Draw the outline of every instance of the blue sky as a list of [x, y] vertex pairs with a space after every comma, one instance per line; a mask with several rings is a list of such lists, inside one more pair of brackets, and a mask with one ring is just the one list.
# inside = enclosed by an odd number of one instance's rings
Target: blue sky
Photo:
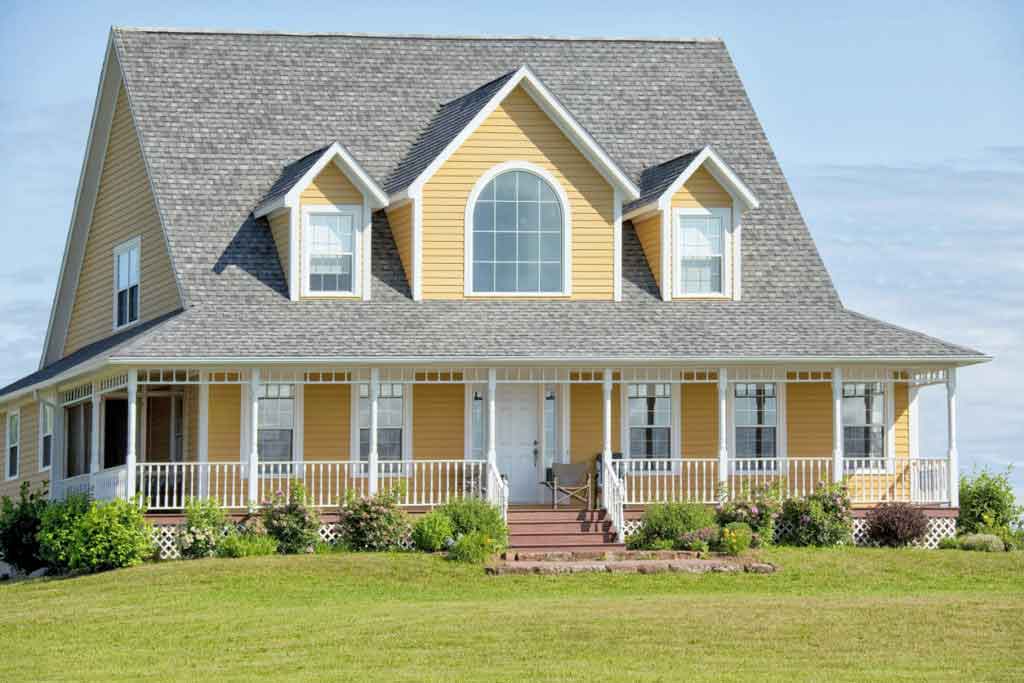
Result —
[[[275, 29], [279, 30], [609, 36], [723, 36], [843, 299], [848, 307], [996, 355], [996, 362], [961, 371], [961, 462], [966, 472], [975, 466], [1002, 467], [1022, 459], [1024, 398], [1024, 134], [1020, 111], [1024, 111], [1024, 4], [974, 2], [945, 7], [934, 3], [859, 2], [825, 9], [811, 3], [716, 3], [648, 2], [637, 5], [592, 2], [306, 2], [293, 6], [277, 2], [61, 3], [4, 1], [0, 37], [0, 194], [4, 209], [0, 224], [0, 384], [36, 369], [82, 158], [103, 53], [110, 25]], [[923, 454], [939, 456], [945, 452], [945, 413], [941, 389], [923, 391]], [[1018, 466], [1013, 480], [1024, 500], [1024, 467]]]

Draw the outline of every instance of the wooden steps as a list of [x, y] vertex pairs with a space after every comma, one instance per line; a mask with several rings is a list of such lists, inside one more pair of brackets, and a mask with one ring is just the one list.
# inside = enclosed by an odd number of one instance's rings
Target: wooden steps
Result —
[[510, 508], [508, 514], [510, 549], [519, 552], [600, 551], [624, 549], [624, 544], [615, 542], [615, 532], [605, 510], [533, 508]]

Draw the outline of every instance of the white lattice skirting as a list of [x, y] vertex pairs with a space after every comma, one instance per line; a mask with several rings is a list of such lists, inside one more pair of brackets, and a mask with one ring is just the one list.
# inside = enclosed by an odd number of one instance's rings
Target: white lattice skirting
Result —
[[[942, 538], [951, 538], [956, 536], [956, 519], [952, 517], [931, 517], [929, 521], [927, 534], [921, 542], [915, 544], [915, 546], [930, 549], [937, 549]], [[864, 518], [853, 519], [853, 540], [856, 545], [867, 546], [871, 544], [867, 537], [867, 524]], [[638, 520], [626, 520], [624, 524], [624, 530], [626, 537], [638, 531], [642, 523]], [[775, 528], [775, 534], [777, 538], [783, 533], [784, 525], [779, 522]]]

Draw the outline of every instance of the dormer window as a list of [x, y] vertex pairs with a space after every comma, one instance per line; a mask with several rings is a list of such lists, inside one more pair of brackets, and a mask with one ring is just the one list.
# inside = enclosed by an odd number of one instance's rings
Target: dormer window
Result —
[[140, 249], [141, 245], [140, 238], [135, 238], [116, 247], [114, 251], [114, 330], [137, 322], [139, 318]]
[[303, 295], [311, 296], [357, 295], [359, 279], [358, 238], [361, 206], [336, 206], [326, 205], [310, 207], [303, 212], [303, 250]]
[[471, 265], [467, 286], [467, 295], [563, 295], [569, 293], [569, 256], [567, 202], [555, 179], [539, 168], [499, 168], [481, 178], [482, 187], [471, 196], [467, 251], [467, 260]]
[[674, 285], [677, 296], [716, 296], [726, 295], [727, 265], [729, 254], [731, 212], [730, 208], [690, 209], [677, 209], [675, 214], [677, 252]]

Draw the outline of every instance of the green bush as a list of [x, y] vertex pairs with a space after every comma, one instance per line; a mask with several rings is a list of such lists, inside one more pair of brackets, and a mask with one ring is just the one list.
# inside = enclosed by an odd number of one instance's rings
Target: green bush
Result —
[[47, 506], [47, 489], [44, 483], [38, 491], [30, 491], [30, 486], [28, 482], [21, 483], [19, 499], [15, 502], [4, 496], [0, 505], [0, 558], [21, 571], [30, 572], [44, 566], [45, 562], [41, 555], [37, 537], [41, 524], [41, 518]]
[[784, 532], [780, 538], [781, 543], [799, 546], [816, 546], [823, 547], [852, 544], [852, 519], [849, 500], [845, 486], [841, 484], [824, 486], [817, 491], [801, 499], [787, 499], [782, 506], [781, 519]]
[[425, 552], [436, 552], [445, 548], [453, 540], [454, 532], [452, 521], [443, 510], [434, 510], [420, 517], [414, 525], [412, 532], [412, 539], [416, 548]]
[[458, 499], [445, 504], [436, 509], [444, 514], [451, 520], [453, 537], [457, 540], [461, 536], [479, 531], [495, 541], [502, 548], [507, 547], [508, 530], [499, 508], [483, 500], [477, 499]]
[[939, 540], [938, 545], [938, 549], [943, 550], [954, 550], [960, 548], [959, 541], [956, 537], [944, 537]]
[[716, 544], [720, 536], [720, 528], [716, 525], [681, 534], [675, 545], [675, 549], [681, 550], [703, 552], [709, 551], [712, 546]]
[[70, 549], [70, 567], [73, 571], [94, 572], [136, 565], [151, 557], [154, 552], [151, 527], [144, 518], [144, 510], [137, 499], [129, 501], [119, 499], [106, 502], [91, 502], [89, 508], [76, 522], [74, 539]]
[[185, 559], [195, 559], [215, 556], [219, 545], [224, 539], [228, 524], [225, 514], [216, 501], [211, 499], [203, 500], [189, 498], [185, 504], [185, 522], [177, 531], [176, 540], [181, 557]]
[[375, 496], [359, 496], [350, 490], [339, 512], [339, 529], [341, 541], [350, 549], [356, 551], [385, 551], [401, 549], [410, 532], [410, 526], [407, 516], [398, 506], [400, 490], [379, 493]]
[[964, 550], [972, 551], [991, 552], [1003, 552], [1005, 547], [1001, 539], [995, 535], [987, 534], [967, 534], [959, 539], [959, 547]]
[[460, 562], [479, 564], [483, 563], [493, 555], [501, 550], [498, 540], [481, 531], [473, 531], [459, 537], [449, 550], [448, 559]]
[[1016, 504], [1012, 486], [1009, 480], [1009, 471], [999, 474], [993, 474], [984, 470], [972, 477], [960, 478], [959, 497], [960, 508], [957, 523], [958, 534], [981, 533], [982, 527], [993, 528], [1020, 529], [1021, 519], [1024, 509]]
[[654, 549], [661, 542], [667, 541], [671, 547], [676, 544], [683, 534], [716, 525], [715, 511], [702, 504], [696, 503], [666, 503], [649, 506], [644, 513], [639, 530], [630, 537], [630, 547], [638, 549]]
[[262, 521], [267, 534], [277, 541], [279, 552], [283, 554], [312, 553], [319, 538], [320, 519], [316, 511], [308, 505], [304, 486], [296, 479], [290, 483], [288, 494], [278, 491], [262, 512]]
[[78, 522], [90, 509], [91, 502], [88, 495], [76, 493], [68, 495], [64, 501], [52, 501], [43, 512], [38, 538], [42, 558], [54, 571], [67, 572], [71, 567], [71, 552], [75, 542]]
[[752, 547], [768, 547], [774, 542], [775, 524], [781, 509], [781, 497], [779, 491], [779, 486], [776, 484], [756, 487], [742, 490], [736, 499], [722, 503], [717, 513], [718, 524], [722, 526], [735, 522], [742, 522], [749, 525], [753, 532]]
[[717, 545], [719, 551], [732, 556], [737, 556], [745, 552], [750, 548], [753, 536], [752, 528], [747, 524], [743, 522], [732, 522], [722, 527], [719, 539]]
[[265, 534], [256, 533], [251, 531], [240, 532], [230, 533], [221, 540], [216, 549], [216, 556], [224, 558], [239, 558], [244, 557], [272, 555], [278, 553], [278, 541]]

